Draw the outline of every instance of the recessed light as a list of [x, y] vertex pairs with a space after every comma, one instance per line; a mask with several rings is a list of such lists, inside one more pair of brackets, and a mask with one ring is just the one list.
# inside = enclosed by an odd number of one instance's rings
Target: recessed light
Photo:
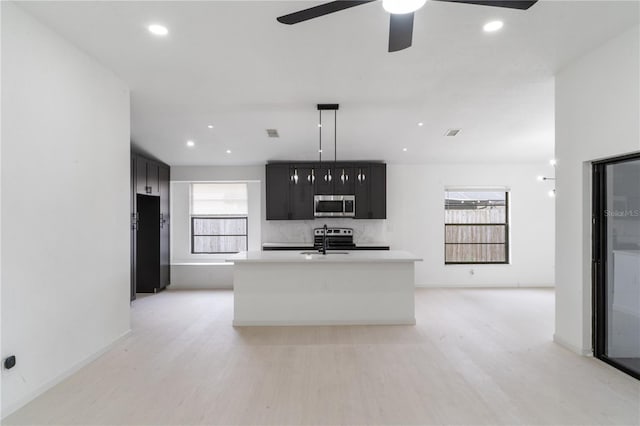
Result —
[[556, 195], [556, 191], [557, 190], [553, 189], [549, 191], [548, 194], [549, 197], [554, 198]]
[[557, 160], [555, 159], [551, 159], [550, 161], [550, 165], [552, 166], [556, 166], [557, 164]]
[[153, 34], [159, 36], [164, 36], [168, 35], [168, 30], [165, 26], [157, 24], [153, 24], [148, 26], [148, 30]]
[[539, 181], [543, 181], [545, 180], [544, 176], [537, 176], [537, 180]]
[[195, 142], [193, 140], [189, 140], [186, 142], [186, 146], [189, 147], [193, 147], [195, 146]]
[[228, 149], [226, 151], [227, 154], [231, 154], [232, 151]]
[[423, 122], [419, 122], [418, 125], [419, 126], [421, 127], [425, 124]]
[[487, 23], [483, 26], [483, 30], [486, 32], [494, 32], [500, 30], [503, 26], [504, 25], [502, 21], [492, 21]]
[[403, 152], [407, 152], [409, 150], [407, 148], [403, 148]]
[[211, 124], [210, 123], [207, 127], [210, 129], [213, 129], [215, 127]]

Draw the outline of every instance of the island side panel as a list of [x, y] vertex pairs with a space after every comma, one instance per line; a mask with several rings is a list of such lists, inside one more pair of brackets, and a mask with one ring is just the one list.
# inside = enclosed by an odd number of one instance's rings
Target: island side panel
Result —
[[406, 262], [383, 263], [277, 262], [273, 263], [257, 262], [239, 262], [234, 265], [234, 326], [261, 325], [343, 325], [366, 324], [415, 324], [414, 261]]

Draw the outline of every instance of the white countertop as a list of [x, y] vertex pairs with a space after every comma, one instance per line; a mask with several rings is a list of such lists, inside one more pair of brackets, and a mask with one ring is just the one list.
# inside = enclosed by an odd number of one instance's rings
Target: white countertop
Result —
[[409, 262], [421, 261], [424, 259], [419, 258], [411, 253], [406, 251], [388, 250], [367, 250], [363, 251], [350, 251], [344, 254], [328, 252], [326, 256], [315, 252], [311, 255], [306, 255], [296, 251], [254, 251], [242, 252], [228, 257], [226, 261], [237, 263], [283, 263], [298, 262], [315, 263], [319, 262], [328, 263], [386, 263]]
[[312, 242], [268, 242], [261, 245], [264, 247], [305, 247], [303, 246], [313, 247], [314, 243]]

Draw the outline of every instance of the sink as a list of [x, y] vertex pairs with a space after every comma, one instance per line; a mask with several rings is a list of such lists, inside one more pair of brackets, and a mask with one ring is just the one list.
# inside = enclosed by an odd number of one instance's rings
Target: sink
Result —
[[[304, 252], [299, 253], [306, 256], [318, 255], [316, 256], [324, 256], [321, 252], [317, 251], [306, 251]], [[348, 252], [328, 251], [327, 251], [326, 255], [341, 254], [349, 254]]]

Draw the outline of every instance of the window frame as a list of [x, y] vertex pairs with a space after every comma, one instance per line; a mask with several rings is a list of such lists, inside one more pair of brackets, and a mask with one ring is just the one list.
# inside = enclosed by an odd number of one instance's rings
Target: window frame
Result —
[[[208, 252], [194, 251], [195, 247], [195, 237], [219, 237], [240, 236], [245, 237], [245, 246], [244, 251], [248, 251], [248, 244], [249, 240], [248, 235], [248, 215], [244, 216], [210, 215], [191, 215], [190, 220], [191, 248], [190, 252], [195, 255], [204, 254], [232, 254], [239, 253], [239, 251], [228, 251]], [[194, 229], [194, 221], [198, 219], [244, 219], [246, 234], [195, 234]]]
[[[503, 190], [493, 192], [505, 192], [505, 223], [448, 223], [444, 220], [444, 237], [443, 241], [444, 255], [444, 265], [503, 265], [510, 264], [510, 223], [509, 219], [510, 213], [510, 191], [506, 188]], [[504, 243], [447, 243], [446, 233], [447, 231], [447, 227], [452, 225], [459, 226], [504, 226]], [[471, 262], [467, 261], [461, 262], [457, 262], [447, 261], [447, 255], [446, 253], [447, 245], [504, 245], [505, 255], [505, 261], [481, 261]], [[470, 190], [458, 189], [457, 192], [478, 192], [478, 189]], [[446, 211], [446, 193], [451, 191], [445, 188], [445, 213]]]

